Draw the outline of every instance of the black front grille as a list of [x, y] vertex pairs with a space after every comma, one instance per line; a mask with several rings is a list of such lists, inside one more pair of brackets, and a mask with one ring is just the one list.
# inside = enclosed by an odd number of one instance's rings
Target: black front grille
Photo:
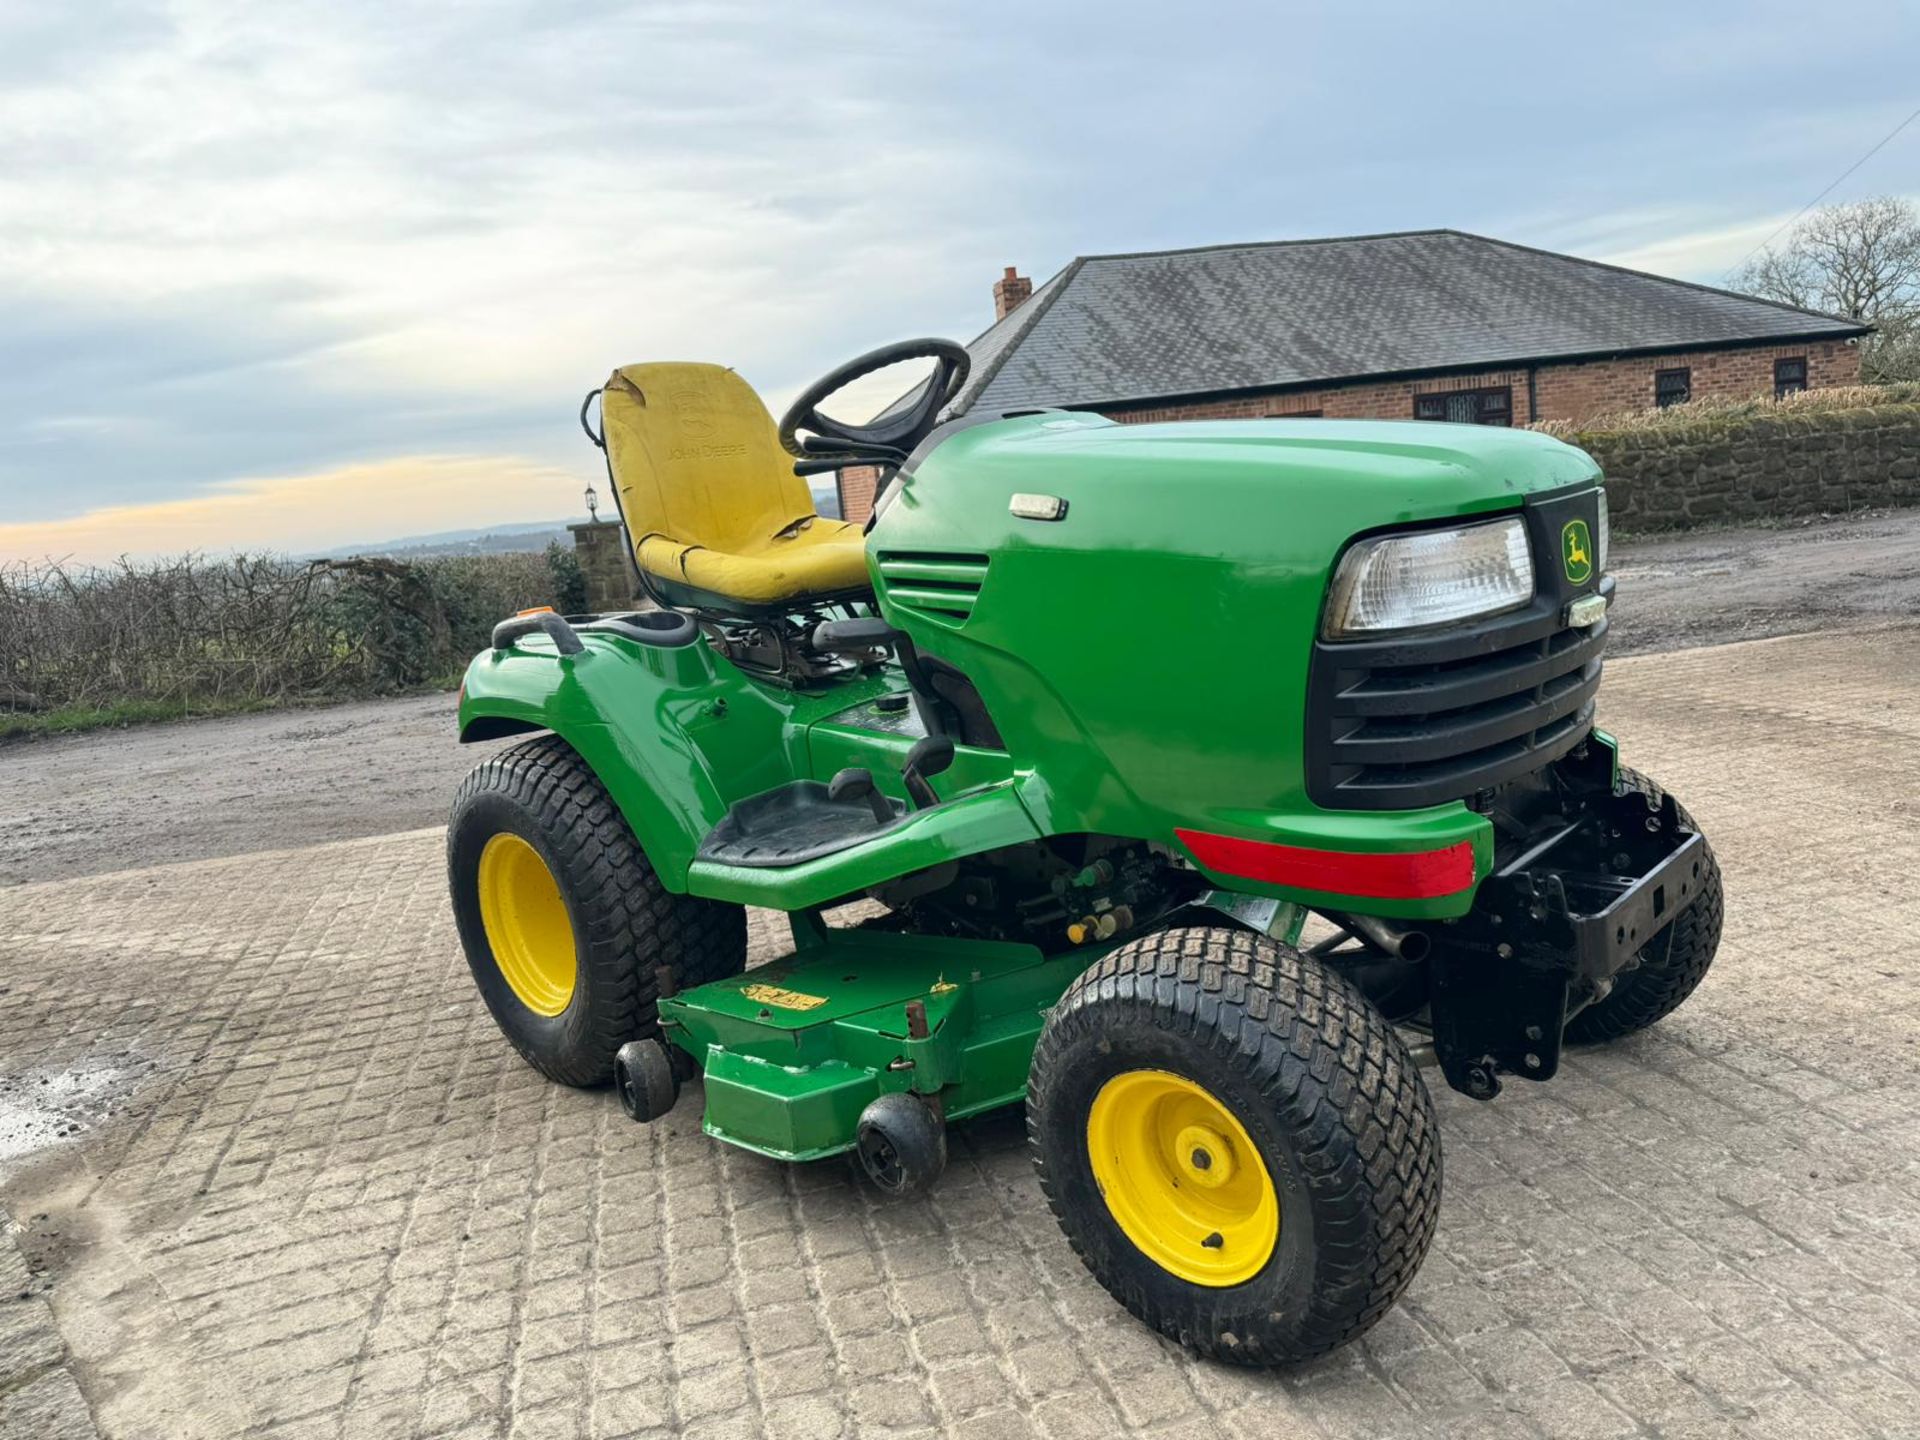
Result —
[[[1343, 809], [1407, 809], [1458, 800], [1544, 766], [1573, 748], [1591, 730], [1608, 624], [1605, 619], [1584, 629], [1564, 626], [1560, 597], [1541, 594], [1527, 608], [1469, 627], [1375, 642], [1316, 643], [1310, 676], [1306, 754], [1308, 794], [1320, 806]], [[1610, 577], [1599, 588], [1610, 594]]]

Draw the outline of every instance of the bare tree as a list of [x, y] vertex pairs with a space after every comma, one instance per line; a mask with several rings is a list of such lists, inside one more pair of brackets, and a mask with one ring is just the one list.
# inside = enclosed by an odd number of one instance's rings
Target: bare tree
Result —
[[1861, 343], [1862, 378], [1870, 382], [1920, 379], [1920, 207], [1896, 197], [1880, 197], [1818, 209], [1799, 222], [1783, 241], [1749, 260], [1732, 278], [1734, 288], [1771, 300], [1837, 314], [1876, 325], [1876, 333]]

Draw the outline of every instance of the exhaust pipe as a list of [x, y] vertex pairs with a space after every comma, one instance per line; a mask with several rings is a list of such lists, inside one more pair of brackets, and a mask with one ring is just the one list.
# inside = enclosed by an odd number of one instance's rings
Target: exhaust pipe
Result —
[[1375, 917], [1343, 914], [1337, 918], [1340, 923], [1373, 945], [1398, 959], [1417, 964], [1427, 959], [1431, 952], [1431, 940], [1423, 931], [1396, 928]]

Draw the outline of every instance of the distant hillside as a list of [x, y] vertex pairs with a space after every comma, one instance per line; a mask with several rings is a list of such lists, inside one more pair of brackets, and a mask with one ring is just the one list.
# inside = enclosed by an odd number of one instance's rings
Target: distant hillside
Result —
[[[350, 555], [379, 556], [411, 560], [466, 555], [542, 552], [551, 541], [571, 549], [572, 537], [565, 526], [579, 521], [555, 521], [444, 531], [334, 547], [297, 558], [341, 557]], [[839, 519], [839, 498], [834, 476], [812, 478], [809, 486], [818, 515]], [[599, 517], [606, 521], [617, 517], [604, 506]]]
[[542, 551], [552, 541], [570, 549], [573, 541], [564, 521], [497, 526], [400, 537], [375, 542], [330, 547], [326, 553], [331, 556], [356, 555], [416, 559], [463, 555], [498, 554]]

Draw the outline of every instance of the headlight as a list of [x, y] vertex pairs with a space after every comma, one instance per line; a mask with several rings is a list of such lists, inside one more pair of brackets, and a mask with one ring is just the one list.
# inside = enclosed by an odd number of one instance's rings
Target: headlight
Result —
[[1341, 559], [1332, 584], [1325, 627], [1328, 639], [1424, 627], [1499, 613], [1528, 603], [1534, 592], [1534, 570], [1522, 519], [1515, 517], [1493, 522], [1369, 539], [1354, 544]]
[[1607, 572], [1609, 548], [1609, 512], [1606, 492], [1603, 486], [1597, 492], [1596, 557], [1595, 574], [1603, 575]]

